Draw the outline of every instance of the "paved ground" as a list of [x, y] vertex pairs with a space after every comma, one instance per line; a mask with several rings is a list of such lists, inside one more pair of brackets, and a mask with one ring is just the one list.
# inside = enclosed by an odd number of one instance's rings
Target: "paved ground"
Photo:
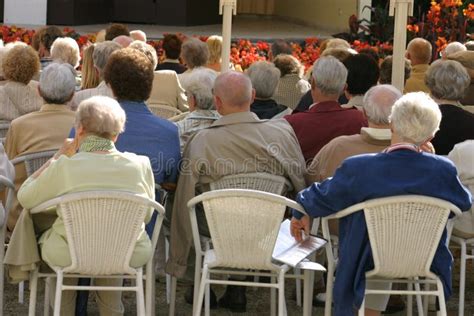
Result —
[[[247, 293], [248, 301], [248, 308], [246, 314], [234, 314], [239, 316], [252, 315], [268, 315], [270, 310], [269, 297], [270, 290], [264, 289], [248, 289]], [[4, 315], [27, 315], [29, 294], [28, 289], [25, 293], [26, 304], [19, 304], [17, 295], [18, 287], [6, 283], [5, 294], [5, 302]], [[472, 261], [467, 265], [466, 304], [465, 315], [474, 315], [474, 280], [473, 273], [474, 267]], [[159, 278], [156, 283], [157, 293], [156, 297], [157, 307], [157, 315], [168, 315], [168, 309], [165, 299], [165, 287], [164, 278]], [[189, 283], [178, 283], [177, 304], [177, 308], [176, 315], [191, 315], [192, 309], [191, 305], [185, 304], [183, 296]], [[459, 271], [457, 260], [454, 272], [453, 288], [454, 294], [448, 303], [448, 315], [457, 315], [458, 297]], [[302, 315], [302, 311], [291, 297], [294, 297], [294, 281], [287, 281], [286, 286], [287, 307], [289, 315]], [[126, 309], [125, 315], [135, 315], [135, 296], [128, 293], [124, 295], [124, 301]], [[223, 309], [211, 310], [211, 315], [220, 316], [228, 316], [235, 315]], [[42, 288], [38, 298], [37, 315], [40, 315], [42, 310]], [[98, 315], [94, 302], [89, 303], [89, 315]], [[323, 315], [323, 308], [313, 308], [313, 315]], [[218, 298], [222, 295], [224, 288], [220, 287], [215, 287]], [[394, 316], [406, 315], [406, 312], [402, 312]]]

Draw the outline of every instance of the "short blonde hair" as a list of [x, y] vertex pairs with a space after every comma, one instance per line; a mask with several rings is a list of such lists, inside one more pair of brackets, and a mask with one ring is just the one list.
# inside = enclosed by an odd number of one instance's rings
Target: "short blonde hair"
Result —
[[78, 45], [76, 41], [69, 37], [64, 37], [62, 38], [57, 38], [53, 43], [51, 47], [51, 57], [54, 61], [62, 63], [66, 63], [70, 64], [73, 68], [77, 68], [79, 66], [80, 56], [80, 50]]
[[24, 84], [28, 84], [34, 76], [38, 74], [40, 69], [40, 61], [37, 53], [31, 46], [17, 45], [8, 51], [3, 61], [3, 69], [5, 78], [12, 81], [19, 82]]
[[409, 142], [420, 145], [429, 140], [439, 129], [441, 118], [441, 112], [436, 102], [427, 94], [423, 92], [416, 92], [406, 94], [396, 101], [392, 108], [391, 114], [389, 119], [393, 130], [397, 135], [401, 137], [403, 141]]
[[222, 38], [221, 36], [213, 35], [208, 38], [206, 42], [209, 50], [209, 56], [208, 63], [211, 64], [218, 63], [221, 61], [222, 47]]
[[125, 112], [121, 107], [117, 101], [109, 97], [101, 96], [95, 96], [81, 102], [76, 112], [75, 121], [76, 128], [80, 126], [88, 133], [105, 138], [112, 138], [118, 135], [124, 131], [126, 116]]

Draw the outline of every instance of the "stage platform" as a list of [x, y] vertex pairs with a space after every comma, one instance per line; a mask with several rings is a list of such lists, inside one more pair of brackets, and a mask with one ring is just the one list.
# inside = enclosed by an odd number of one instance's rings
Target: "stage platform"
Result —
[[[282, 38], [295, 41], [299, 41], [311, 37], [326, 38], [331, 36], [331, 33], [325, 32], [314, 27], [298, 24], [278, 17], [260, 16], [238, 15], [234, 17], [232, 35], [232, 39], [249, 39], [253, 41], [261, 40], [270, 41], [276, 39]], [[218, 24], [214, 25], [194, 26], [187, 27], [179, 26], [167, 26], [144, 24], [127, 24], [130, 30], [140, 29], [147, 33], [148, 39], [160, 39], [166, 33], [182, 33], [189, 36], [201, 36], [220, 35], [222, 31], [222, 25]], [[69, 26], [81, 34], [93, 33], [98, 31], [107, 27], [106, 23], [93, 25]], [[38, 28], [38, 26], [24, 25], [24, 27], [33, 28]]]

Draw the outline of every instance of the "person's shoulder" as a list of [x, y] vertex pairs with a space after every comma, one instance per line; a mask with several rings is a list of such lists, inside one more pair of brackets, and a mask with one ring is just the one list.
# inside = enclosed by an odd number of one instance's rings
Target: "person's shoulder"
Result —
[[31, 112], [18, 117], [11, 121], [10, 126], [10, 128], [17, 128], [22, 127], [22, 126], [31, 124], [31, 120], [33, 120], [37, 117], [39, 112], [35, 111], [36, 112]]
[[178, 131], [177, 126], [175, 123], [163, 118], [157, 116], [152, 114], [147, 118], [152, 122], [153, 122], [155, 126], [160, 128], [161, 129], [171, 133], [177, 133]]

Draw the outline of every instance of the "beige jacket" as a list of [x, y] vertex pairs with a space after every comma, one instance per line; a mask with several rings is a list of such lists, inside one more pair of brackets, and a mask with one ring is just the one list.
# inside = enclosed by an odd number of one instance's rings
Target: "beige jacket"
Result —
[[39, 96], [38, 89], [38, 82], [32, 81], [27, 85], [20, 83], [11, 81], [7, 81], [3, 86], [0, 86], [0, 120], [10, 121], [21, 116], [31, 112], [38, 111], [44, 102], [42, 98]]
[[[11, 125], [7, 133], [5, 143], [5, 150], [10, 160], [22, 155], [29, 154], [41, 151], [56, 149], [60, 148], [64, 141], [68, 136], [74, 122], [75, 114], [66, 105], [54, 105], [46, 104], [41, 107], [40, 111], [25, 115], [12, 121]], [[22, 209], [15, 198], [13, 207], [9, 215], [8, 222], [8, 229], [13, 230]], [[16, 177], [15, 180], [16, 191], [26, 179], [26, 173], [23, 163], [15, 166]]]
[[111, 89], [105, 82], [106, 81], [101, 81], [99, 85], [95, 88], [88, 89], [77, 92], [70, 103], [71, 109], [76, 110], [80, 103], [85, 100], [91, 97], [96, 96], [107, 96], [113, 98], [115, 98]]
[[178, 79], [178, 76], [175, 71], [167, 70], [161, 70], [159, 71], [155, 71], [153, 85], [150, 97], [146, 103], [149, 104], [154, 104], [167, 105], [178, 109], [183, 112], [189, 111], [185, 91], [182, 87]]
[[412, 66], [411, 76], [407, 79], [405, 86], [404, 93], [417, 92], [422, 91], [427, 93], [431, 93], [425, 83], [425, 75], [430, 65], [426, 64], [422, 64], [418, 65]]
[[183, 277], [186, 271], [188, 258], [193, 241], [187, 202], [197, 194], [209, 190], [209, 183], [217, 180], [223, 176], [240, 173], [264, 172], [284, 176], [292, 182], [295, 193], [305, 188], [304, 176], [306, 171], [305, 162], [297, 139], [290, 125], [283, 119], [267, 121], [258, 119], [256, 115], [250, 112], [244, 112], [223, 116], [206, 129], [200, 131], [192, 136], [186, 145], [182, 156], [184, 161], [177, 187], [171, 222], [170, 257], [166, 268], [167, 272], [177, 277]]

